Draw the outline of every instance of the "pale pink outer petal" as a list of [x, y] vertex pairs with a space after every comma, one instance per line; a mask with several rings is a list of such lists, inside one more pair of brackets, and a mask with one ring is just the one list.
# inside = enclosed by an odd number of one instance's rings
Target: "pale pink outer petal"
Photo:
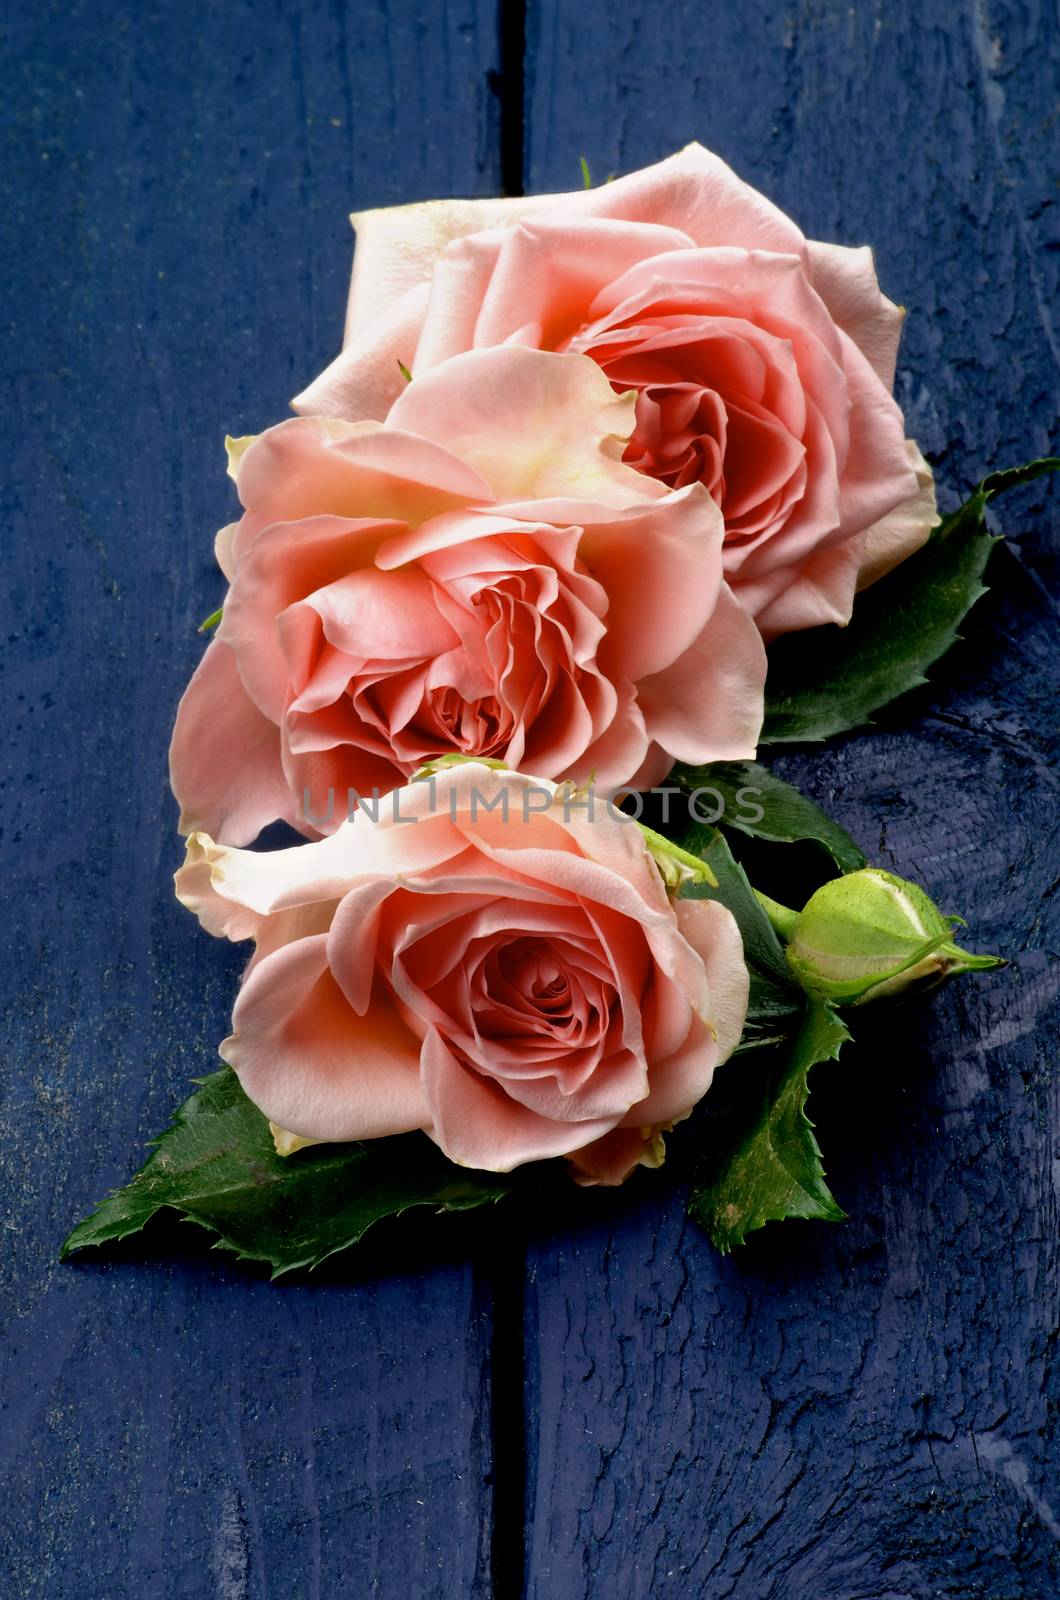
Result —
[[[639, 921], [646, 911], [661, 916], [660, 928], [669, 922], [669, 903], [662, 880], [635, 821], [607, 804], [602, 793], [580, 794], [563, 785], [520, 773], [493, 769], [478, 763], [465, 763], [437, 774], [433, 805], [455, 818], [454, 826], [468, 843], [527, 879], [544, 869], [543, 883], [557, 883], [566, 893], [571, 889], [567, 864], [548, 871], [547, 862], [564, 854], [606, 870], [600, 881], [621, 880], [641, 901], [626, 899], [620, 907]], [[511, 798], [506, 816], [495, 804], [504, 792]], [[533, 866], [529, 864], [525, 851], [535, 851]]]
[[[294, 521], [323, 514], [350, 519], [419, 521], [466, 504], [491, 499], [488, 487], [466, 461], [458, 459], [440, 439], [430, 440], [401, 433], [398, 425], [386, 428], [371, 422], [348, 422], [331, 417], [290, 417], [259, 435], [240, 457], [234, 474], [240, 499], [246, 510], [263, 512], [269, 522]], [[247, 539], [233, 540], [237, 558]]]
[[766, 198], [742, 180], [719, 158], [694, 141], [669, 158], [611, 182], [560, 194], [501, 199], [443, 200], [373, 210], [353, 215], [357, 244], [347, 316], [346, 341], [357, 336], [408, 290], [426, 281], [436, 261], [453, 241], [484, 230], [513, 224], [526, 217], [598, 217], [652, 223], [681, 230], [699, 245], [732, 244], [800, 253], [806, 244], [798, 227]]
[[[633, 820], [609, 808], [600, 794], [594, 794], [591, 809], [587, 798], [549, 781], [472, 762], [439, 771], [432, 783], [421, 780], [403, 792], [402, 813], [420, 817], [434, 808], [453, 820], [454, 831], [488, 857], [543, 890], [552, 886], [587, 903], [596, 902], [637, 922], [667, 965], [669, 944], [675, 934], [672, 912], [660, 875]], [[504, 791], [512, 798], [506, 816], [493, 804]], [[686, 971], [683, 982], [691, 988], [691, 974]]]
[[[510, 231], [498, 228], [475, 234], [452, 244], [433, 266], [427, 301], [416, 347], [413, 368], [414, 376], [420, 376], [449, 357], [469, 350], [489, 341], [476, 339], [476, 329], [483, 304]], [[527, 335], [509, 341], [524, 345], [541, 345], [539, 331], [521, 314], [503, 337], [493, 343], [508, 343], [507, 334], [524, 329]], [[348, 352], [345, 348], [338, 360], [343, 361]]]
[[887, 388], [880, 382], [865, 354], [843, 333], [843, 361], [851, 403], [849, 452], [840, 479], [840, 519], [843, 536], [860, 534], [918, 492], [917, 480], [906, 446], [903, 415]]
[[722, 581], [723, 517], [703, 485], [694, 484], [611, 521], [586, 520], [578, 555], [607, 594], [607, 633], [596, 654], [603, 670], [637, 681], [667, 668], [697, 641], [715, 610]]
[[[749, 995], [749, 980], [739, 928], [728, 909], [713, 901], [677, 901], [675, 907], [678, 928], [670, 933], [670, 952], [656, 950], [660, 968], [675, 978], [680, 992], [686, 994], [696, 1013], [682, 1041], [673, 1049], [674, 1036], [671, 1029], [669, 1054], [651, 1064], [649, 1091], [646, 1098], [631, 1108], [624, 1120], [626, 1125], [671, 1125], [687, 1116], [709, 1087], [714, 1068], [726, 1060], [738, 1044], [745, 1021]], [[653, 1041], [649, 1036], [645, 1045], [651, 1059]]]
[[338, 901], [358, 882], [426, 871], [451, 859], [465, 848], [465, 837], [450, 816], [444, 800], [436, 807], [430, 807], [428, 784], [414, 784], [400, 792], [400, 800], [388, 795], [379, 801], [379, 821], [360, 811], [328, 837], [305, 845], [270, 851], [255, 851], [219, 845], [202, 832], [188, 840], [186, 863], [177, 873], [178, 898], [194, 910], [208, 931], [236, 939], [255, 937], [264, 919], [295, 908]]
[[844, 627], [851, 617], [855, 594], [878, 580], [924, 545], [938, 520], [934, 481], [931, 469], [912, 440], [906, 441], [907, 456], [916, 478], [916, 493], [863, 533], [841, 543], [820, 549], [784, 584], [787, 574], [767, 573], [760, 579], [743, 580], [738, 574], [733, 585], [742, 605], [753, 615], [766, 642], [780, 635], [832, 622]]
[[328, 952], [330, 968], [354, 1013], [363, 1014], [370, 1006], [376, 982], [376, 953], [381, 915], [389, 898], [398, 886], [398, 877], [406, 881], [407, 873], [367, 876], [353, 885], [338, 907], [329, 935]]
[[710, 1088], [715, 1068], [719, 1063], [718, 1045], [710, 1023], [697, 1015], [691, 1018], [685, 1039], [671, 1055], [651, 1063], [649, 1092], [644, 1099], [630, 1109], [623, 1121], [624, 1126], [653, 1127], [669, 1127], [686, 1118]]
[[378, 406], [384, 393], [395, 401], [404, 388], [398, 360], [418, 378], [449, 358], [472, 349], [506, 344], [557, 348], [584, 322], [585, 309], [602, 286], [637, 260], [692, 243], [688, 236], [674, 229], [620, 221], [580, 218], [576, 234], [565, 220], [523, 222], [508, 228], [492, 228], [455, 241], [434, 263], [430, 281], [407, 291], [381, 318], [349, 339], [340, 355], [293, 403], [302, 414], [328, 414], [354, 418], [385, 416]]
[[749, 983], [740, 934], [732, 915], [716, 901], [678, 900], [675, 909], [682, 934], [704, 963], [710, 994], [710, 1023], [706, 1027], [696, 1018], [684, 1045], [668, 1062], [651, 1065], [652, 1093], [632, 1109], [620, 1127], [571, 1153], [572, 1174], [580, 1185], [617, 1185], [625, 1181], [638, 1165], [657, 1167], [665, 1157], [659, 1130], [685, 1118], [709, 1087], [715, 1068], [725, 1062], [739, 1043], [746, 1017]]
[[226, 886], [228, 892], [219, 892], [214, 876], [223, 879], [223, 862], [247, 856], [251, 873], [262, 857], [255, 852], [236, 850], [217, 844], [206, 835], [198, 832], [187, 841], [185, 862], [175, 875], [176, 898], [197, 917], [207, 932], [233, 940], [254, 939], [256, 947], [251, 965], [272, 951], [297, 939], [328, 932], [338, 901], [334, 898], [313, 899], [270, 912], [261, 912], [232, 897], [232, 885]]
[[635, 425], [635, 396], [617, 396], [603, 372], [588, 357], [505, 346], [458, 355], [408, 385], [390, 411], [386, 424], [443, 444], [487, 480], [497, 500], [534, 499], [567, 495], [620, 508], [647, 499], [643, 476], [622, 463], [621, 456]]
[[[374, 210], [352, 216], [357, 238], [342, 352], [291, 403], [302, 414], [382, 419], [404, 386], [398, 360], [415, 374], [434, 364], [426, 344], [421, 355], [419, 345], [431, 295], [441, 309], [437, 322], [462, 326], [462, 302], [480, 291], [478, 275], [467, 276], [471, 260], [461, 262], [452, 275], [440, 260], [452, 242], [518, 219], [528, 209], [547, 202], [549, 197], [437, 201]], [[441, 279], [436, 286], [429, 281], [436, 267]], [[470, 338], [460, 348], [470, 348]]]
[[573, 195], [571, 209], [582, 214], [654, 223], [682, 230], [699, 246], [729, 245], [802, 254], [806, 240], [794, 222], [764, 196], [741, 179], [717, 156], [694, 141], [666, 160], [586, 192], [584, 196]]
[[209, 644], [179, 704], [169, 752], [170, 783], [181, 809], [178, 827], [183, 834], [202, 829], [229, 844], [248, 844], [269, 823], [280, 818], [297, 825], [294, 801], [284, 777], [280, 757], [280, 728], [257, 708], [243, 685], [232, 649], [216, 638]]
[[709, 990], [709, 1019], [717, 1038], [719, 1066], [727, 1061], [738, 1045], [744, 1028], [749, 996], [749, 977], [744, 957], [743, 944], [736, 921], [729, 910], [716, 901], [702, 899], [682, 899], [674, 903], [681, 934], [703, 961]]
[[432, 1121], [431, 1136], [449, 1158], [461, 1166], [506, 1172], [526, 1162], [566, 1155], [588, 1137], [597, 1137], [615, 1125], [614, 1118], [599, 1118], [578, 1122], [559, 1122], [546, 1118], [511, 1099], [499, 1085], [458, 1061], [436, 1028], [429, 1029], [422, 1046], [422, 1085]]
[[632, 817], [608, 805], [595, 790], [590, 797], [571, 794], [560, 786], [552, 815], [570, 836], [573, 843], [585, 856], [631, 884], [641, 897], [645, 907], [668, 918], [670, 905], [660, 873], [648, 849], [641, 829]]
[[721, 585], [714, 611], [696, 643], [669, 668], [639, 681], [638, 696], [648, 735], [674, 759], [694, 763], [752, 758], [764, 718], [764, 691], [767, 663], [764, 647], [757, 626], [726, 583]]
[[436, 200], [370, 210], [350, 216], [356, 235], [356, 247], [346, 319], [346, 344], [355, 340], [371, 327], [411, 290], [426, 283], [435, 262], [454, 240], [514, 221], [537, 208], [549, 206], [552, 196], [473, 199]]
[[579, 1185], [622, 1184], [637, 1165], [660, 1166], [666, 1153], [657, 1135], [687, 1117], [709, 1088], [718, 1059], [718, 1048], [710, 1028], [697, 1017], [693, 1018], [685, 1042], [671, 1058], [651, 1065], [651, 1093], [629, 1111], [616, 1131], [628, 1134], [625, 1140], [611, 1136], [581, 1148], [572, 1154], [572, 1174]]
[[917, 480], [917, 492], [880, 521], [867, 530], [860, 544], [857, 590], [865, 589], [923, 546], [938, 521], [938, 513], [933, 472], [914, 441], [906, 440], [906, 449]]
[[591, 738], [579, 754], [568, 759], [564, 766], [551, 768], [573, 783], [584, 784], [591, 780], [600, 791], [612, 794], [629, 785], [630, 775], [642, 767], [648, 748], [648, 741], [634, 686], [625, 681], [619, 681], [615, 688], [616, 697], [614, 714], [610, 724]]
[[[464, 241], [439, 262], [435, 283], [445, 267], [454, 268], [461, 257], [467, 260], [467, 277], [477, 284], [464, 298], [475, 314], [440, 337], [432, 326], [435, 304], [443, 297], [433, 289], [417, 360], [425, 364], [472, 344], [479, 348], [509, 342], [558, 350], [586, 322], [586, 309], [604, 287], [647, 258], [658, 261], [668, 253], [691, 247], [694, 241], [678, 229], [614, 218], [558, 217], [523, 221], [506, 231]], [[493, 244], [490, 263], [487, 243]], [[463, 345], [454, 341], [464, 334]]]
[[558, 888], [590, 908], [597, 906], [627, 919], [638, 927], [651, 946], [657, 960], [669, 970], [675, 970], [672, 944], [674, 929], [672, 913], [668, 906], [653, 908], [637, 885], [597, 860], [532, 842], [515, 848], [500, 844], [495, 839], [483, 844], [484, 852], [499, 864], [525, 876], [534, 884]]
[[[436, 517], [416, 528], [399, 531], [388, 536], [377, 552], [376, 565], [383, 570], [391, 570], [449, 551], [460, 552], [465, 572], [475, 571], [477, 560], [494, 559], [493, 571], [507, 571], [512, 559], [495, 544], [492, 548], [480, 541], [504, 539], [522, 531], [517, 522], [524, 520], [533, 524], [528, 531], [534, 540], [542, 544], [550, 560], [561, 566], [570, 567], [576, 555], [577, 534], [557, 527], [550, 516], [539, 519], [533, 515], [539, 503], [550, 508], [555, 502], [519, 502], [513, 514], [508, 506], [469, 508], [468, 512]], [[441, 564], [431, 561], [430, 570], [438, 570]], [[445, 575], [450, 577], [452, 568], [446, 563]]]
[[430, 1126], [430, 1113], [420, 1086], [419, 1045], [387, 998], [376, 994], [363, 1016], [353, 1011], [328, 968], [326, 935], [296, 940], [264, 958], [247, 974], [233, 1009], [233, 1034], [221, 1045], [221, 1055], [237, 1073], [249, 1098], [272, 1120], [288, 1131], [315, 1140], [340, 1141], [378, 1138]]
[[214, 548], [215, 558], [220, 569], [227, 581], [231, 582], [236, 566], [235, 545], [239, 528], [239, 523], [231, 523], [222, 527], [216, 534]]
[[[402, 827], [401, 838], [406, 838], [407, 830], [403, 823], [414, 820], [417, 826], [440, 815], [445, 817], [453, 830], [452, 839], [463, 842], [453, 844], [453, 854], [463, 847], [470, 829], [473, 837], [472, 803], [479, 818], [488, 815], [486, 803], [505, 789], [518, 797], [528, 790], [536, 789], [553, 796], [557, 786], [549, 781], [489, 765], [481, 761], [462, 761], [410, 783], [402, 792], [396, 815], [387, 812], [385, 801], [379, 828]], [[509, 809], [513, 816], [520, 815], [521, 801], [512, 801]]]
[[626, 789], [643, 791], [662, 784], [674, 765], [674, 760], [657, 741], [652, 741], [647, 748], [642, 764], [624, 786]]
[[[346, 324], [346, 351], [295, 400], [295, 408], [305, 413], [331, 413], [350, 417], [381, 416], [389, 366], [400, 360], [420, 371], [398, 344], [408, 345], [413, 330], [424, 317], [423, 287], [453, 242], [538, 217], [550, 223], [597, 218], [648, 224], [677, 230], [698, 246], [731, 244], [803, 255], [807, 243], [795, 224], [712, 153], [694, 143], [657, 164], [586, 191], [495, 200], [444, 200], [369, 211], [353, 216], [357, 239]], [[474, 300], [482, 275], [474, 273], [470, 284], [452, 281], [435, 301], [430, 320], [467, 326], [467, 316], [457, 315], [457, 301]], [[453, 326], [437, 348], [452, 352]], [[436, 358], [427, 341], [422, 354], [423, 366]]]
[[640, 1165], [657, 1168], [665, 1161], [665, 1146], [657, 1130], [649, 1125], [639, 1126], [620, 1126], [574, 1151], [568, 1156], [572, 1178], [582, 1187], [602, 1186], [616, 1187], [624, 1183]]
[[[381, 421], [407, 382], [400, 367], [412, 368], [428, 299], [428, 284], [424, 282], [417, 284], [350, 337], [343, 352], [291, 402], [293, 410], [302, 414]], [[356, 261], [361, 261], [361, 247], [359, 243]]]
[[240, 555], [238, 567], [225, 602], [216, 640], [234, 653], [246, 689], [263, 714], [280, 727], [287, 706], [290, 676], [276, 619], [289, 607], [353, 570], [371, 565], [382, 540], [403, 529], [401, 523], [320, 514], [307, 516], [295, 522], [270, 521]]
[[862, 536], [856, 536], [841, 543], [825, 546], [813, 552], [801, 568], [791, 573], [782, 572], [766, 573], [762, 579], [736, 580], [734, 589], [741, 602], [753, 617], [766, 643], [781, 634], [806, 629], [829, 623], [845, 626], [851, 615], [862, 546]]
[[809, 240], [807, 250], [813, 284], [837, 324], [861, 350], [888, 391], [893, 388], [897, 355], [905, 312], [885, 296], [880, 289], [871, 247], [852, 248]]
[[213, 868], [216, 860], [230, 854], [229, 847], [218, 845], [206, 832], [193, 832], [186, 841], [185, 860], [174, 876], [176, 899], [195, 915], [204, 929], [212, 935], [236, 941], [255, 938], [268, 916], [249, 907], [240, 900], [219, 894], [215, 885]]

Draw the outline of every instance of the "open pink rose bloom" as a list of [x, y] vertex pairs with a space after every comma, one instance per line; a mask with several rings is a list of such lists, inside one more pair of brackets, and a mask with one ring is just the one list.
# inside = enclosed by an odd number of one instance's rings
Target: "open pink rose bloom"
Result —
[[623, 447], [634, 427], [634, 396], [619, 397], [589, 359], [508, 348], [462, 355], [404, 389], [383, 424], [295, 418], [265, 432], [238, 455], [233, 468], [245, 515], [218, 536], [216, 555], [230, 582], [221, 625], [182, 701], [172, 741], [171, 774], [185, 833], [201, 828], [224, 842], [245, 843], [277, 817], [313, 834], [330, 831], [347, 813], [347, 794], [393, 790], [429, 760], [450, 753], [489, 757], [553, 779], [595, 780], [602, 789], [660, 780], [676, 759], [700, 761], [753, 756], [762, 717], [765, 653], [758, 631], [722, 576], [722, 515], [698, 482], [675, 491], [621, 463]]
[[178, 895], [211, 932], [257, 943], [234, 1010], [233, 1033], [221, 1048], [251, 1098], [283, 1133], [307, 1140], [369, 1139], [422, 1128], [455, 1163], [500, 1172], [543, 1157], [568, 1156], [582, 1182], [620, 1183], [638, 1163], [659, 1164], [661, 1131], [689, 1114], [739, 1040], [747, 1004], [748, 979], [737, 925], [726, 908], [707, 900], [669, 901], [638, 824], [562, 789], [476, 763], [463, 763], [401, 790], [397, 807], [381, 801], [377, 819], [363, 811], [324, 841], [264, 854], [222, 846], [195, 834], [177, 881]]
[[662, 163], [588, 191], [502, 200], [440, 201], [361, 213], [344, 351], [295, 403], [300, 412], [358, 419], [384, 417], [402, 384], [400, 360], [416, 380], [460, 351], [504, 344], [587, 353], [620, 390], [637, 394], [636, 427], [624, 450], [627, 462], [666, 485], [704, 484], [725, 517], [725, 576], [766, 636], [849, 617], [855, 589], [878, 577], [922, 544], [935, 520], [931, 473], [915, 445], [905, 440], [902, 416], [891, 395], [903, 313], [881, 294], [870, 251], [808, 241], [790, 219], [704, 148], [693, 144]]

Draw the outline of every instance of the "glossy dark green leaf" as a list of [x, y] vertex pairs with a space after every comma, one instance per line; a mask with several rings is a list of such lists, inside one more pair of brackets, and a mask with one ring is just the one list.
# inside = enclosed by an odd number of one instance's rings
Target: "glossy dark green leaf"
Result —
[[700, 883], [686, 886], [681, 897], [717, 899], [732, 912], [740, 931], [750, 978], [750, 993], [748, 1014], [740, 1049], [747, 1050], [788, 1036], [798, 1024], [804, 998], [789, 968], [781, 944], [757, 898], [742, 867], [735, 860], [723, 835], [715, 829], [697, 825], [683, 842], [686, 849], [701, 857], [712, 869], [718, 885]]
[[1060, 458], [1049, 458], [988, 476], [962, 507], [938, 525], [923, 548], [857, 598], [850, 624], [842, 630], [832, 625], [786, 636], [770, 647], [762, 744], [816, 742], [866, 724], [873, 714], [903, 694], [927, 682], [927, 673], [959, 637], [959, 628], [974, 604], [986, 591], [983, 580], [992, 550], [999, 540], [986, 529], [985, 508], [997, 494], [1059, 469]]
[[689, 1211], [722, 1253], [728, 1253], [752, 1231], [770, 1222], [789, 1219], [842, 1220], [845, 1215], [827, 1187], [820, 1149], [806, 1111], [809, 1070], [819, 1062], [834, 1059], [850, 1035], [840, 1017], [826, 1004], [810, 1003], [794, 1040], [770, 1053], [733, 1063], [732, 1073], [757, 1074], [750, 1092], [737, 1099], [712, 1127], [707, 1123], [709, 1146], [691, 1189]]
[[504, 1175], [471, 1171], [452, 1165], [424, 1135], [415, 1134], [368, 1143], [313, 1146], [286, 1157], [277, 1156], [266, 1119], [246, 1097], [235, 1074], [226, 1067], [204, 1079], [154, 1144], [151, 1156], [133, 1180], [105, 1200], [73, 1230], [63, 1246], [63, 1258], [83, 1248], [119, 1240], [139, 1232], [152, 1217], [166, 1208], [215, 1232], [217, 1247], [231, 1249], [241, 1258], [269, 1263], [274, 1277], [297, 1268], [312, 1267], [358, 1241], [374, 1222], [420, 1205], [447, 1211], [463, 1210], [502, 1198], [512, 1185]]
[[720, 809], [717, 825], [768, 841], [788, 843], [809, 840], [821, 846], [830, 856], [840, 874], [856, 870], [866, 865], [866, 858], [848, 834], [809, 798], [756, 762], [716, 762], [698, 767], [676, 766], [669, 779], [691, 797], [698, 794], [696, 804], [706, 816]]

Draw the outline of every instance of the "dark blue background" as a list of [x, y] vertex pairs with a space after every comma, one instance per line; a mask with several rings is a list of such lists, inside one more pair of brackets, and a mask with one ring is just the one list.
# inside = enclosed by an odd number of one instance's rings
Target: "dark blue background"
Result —
[[910, 308], [898, 393], [951, 503], [982, 472], [1059, 444], [1060, 34], [1054, 5], [933, 0], [759, 0], [608, 6], [597, 0], [538, 0], [497, 11], [476, 2], [141, 4], [19, 2], [2, 23], [4, 402], [3, 838], [5, 1047], [0, 1075], [0, 1166], [4, 1178], [0, 1577], [4, 1596], [325, 1600], [329, 1595], [640, 1600], [926, 1600], [930, 1596], [1049, 1599], [1060, 1592], [1055, 1346], [1057, 1338], [1056, 503], [1040, 485], [1000, 509], [1016, 544], [939, 687], [879, 730], [779, 762], [889, 867], [917, 878], [1014, 965], [948, 990], [930, 1010], [881, 1014], [858, 1052], [818, 1074], [813, 1108], [848, 1224], [769, 1229], [734, 1259], [717, 1258], [661, 1175], [546, 1218], [519, 1214], [392, 1230], [327, 1278], [272, 1287], [175, 1225], [121, 1255], [57, 1266], [65, 1228], [129, 1170], [221, 1038], [242, 957], [205, 938], [170, 897], [179, 852], [164, 753], [175, 702], [201, 648], [194, 626], [221, 598], [210, 536], [231, 511], [220, 439], [269, 424], [338, 345], [349, 264], [348, 210], [442, 194], [576, 186], [583, 152], [598, 180], [701, 138], [822, 238], [875, 243], [884, 288]]

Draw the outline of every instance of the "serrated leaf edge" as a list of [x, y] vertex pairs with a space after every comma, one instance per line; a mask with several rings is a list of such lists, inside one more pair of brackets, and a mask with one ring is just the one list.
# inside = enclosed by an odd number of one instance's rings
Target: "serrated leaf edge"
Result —
[[[247, 1250], [226, 1235], [216, 1222], [196, 1213], [196, 1207], [162, 1202], [137, 1223], [117, 1227], [99, 1237], [73, 1242], [81, 1231], [87, 1229], [109, 1202], [132, 1187], [151, 1170], [153, 1163], [159, 1159], [162, 1142], [194, 1117], [197, 1096], [193, 1092], [177, 1106], [165, 1128], [145, 1142], [144, 1148], [152, 1153], [128, 1181], [113, 1188], [69, 1231], [60, 1248], [59, 1260], [64, 1263], [81, 1250], [99, 1248], [138, 1236], [160, 1213], [169, 1212], [182, 1222], [193, 1224], [217, 1236], [210, 1248], [228, 1251], [241, 1261], [263, 1263], [271, 1267], [270, 1282], [292, 1271], [313, 1269], [332, 1257], [356, 1246], [376, 1224], [390, 1217], [397, 1217], [423, 1206], [433, 1206], [437, 1215], [475, 1209], [474, 1205], [438, 1203], [437, 1197], [410, 1200], [394, 1209], [369, 1219], [360, 1230], [324, 1252], [306, 1252], [297, 1261], [279, 1262], [274, 1254]], [[220, 1186], [197, 1198], [201, 1204], [238, 1192], [246, 1186], [238, 1183]], [[223, 1067], [214, 1073], [189, 1080], [199, 1089], [215, 1083], [231, 1070]], [[476, 1203], [480, 1205], [495, 1204], [506, 1196], [502, 1191]]]
[[[713, 1230], [703, 1224], [716, 1249], [724, 1256], [731, 1254], [734, 1248], [744, 1244], [748, 1236], [772, 1222], [797, 1221], [843, 1221], [848, 1215], [831, 1196], [831, 1207], [823, 1205], [792, 1171], [770, 1140], [770, 1148], [779, 1165], [803, 1193], [822, 1208], [817, 1217], [800, 1217], [768, 1205], [737, 1234], [735, 1230], [723, 1240], [716, 1238]], [[823, 1153], [816, 1138], [814, 1123], [805, 1110], [809, 1095], [809, 1074], [814, 1067], [824, 1062], [837, 1060], [841, 1049], [852, 1038], [849, 1030], [834, 1008], [826, 1004], [819, 1008], [827, 1018], [838, 1025], [840, 1031], [829, 1051], [808, 1064], [806, 1069], [807, 1091], [799, 1115], [807, 1130], [811, 1150], [820, 1168], [821, 1183], [828, 1189]]]

